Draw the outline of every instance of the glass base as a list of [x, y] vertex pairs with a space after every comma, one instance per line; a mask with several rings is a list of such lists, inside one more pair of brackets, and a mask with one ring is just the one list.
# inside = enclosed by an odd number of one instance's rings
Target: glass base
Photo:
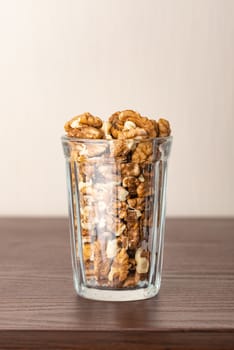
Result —
[[93, 288], [89, 288], [82, 285], [80, 289], [76, 288], [77, 294], [82, 297], [89, 299], [103, 301], [131, 301], [142, 300], [154, 297], [158, 294], [160, 287], [159, 283], [158, 285], [151, 285], [145, 288], [140, 288], [132, 290], [131, 289], [127, 290], [106, 290]]

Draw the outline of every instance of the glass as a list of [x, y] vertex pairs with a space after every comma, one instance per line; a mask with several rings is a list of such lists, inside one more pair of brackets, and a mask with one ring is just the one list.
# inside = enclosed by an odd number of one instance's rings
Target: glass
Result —
[[139, 140], [135, 139], [123, 140], [95, 140], [70, 138], [63, 135], [62, 141], [66, 162], [72, 262], [74, 283], [76, 291], [79, 295], [90, 299], [115, 301], [138, 300], [153, 297], [158, 293], [160, 287], [163, 255], [165, 216], [165, 201], [167, 170], [167, 163], [171, 147], [172, 137]]

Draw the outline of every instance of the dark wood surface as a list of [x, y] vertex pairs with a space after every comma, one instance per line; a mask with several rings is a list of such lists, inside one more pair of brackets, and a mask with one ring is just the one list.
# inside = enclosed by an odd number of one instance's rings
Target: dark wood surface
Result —
[[190, 350], [201, 349], [234, 350], [234, 219], [167, 219], [162, 287], [158, 296], [149, 300], [125, 303], [91, 301], [78, 297], [73, 289], [68, 227], [67, 219], [48, 219], [44, 218], [30, 219], [22, 218], [18, 219], [2, 218], [0, 222], [0, 349], [7, 349], [114, 349], [183, 349]]

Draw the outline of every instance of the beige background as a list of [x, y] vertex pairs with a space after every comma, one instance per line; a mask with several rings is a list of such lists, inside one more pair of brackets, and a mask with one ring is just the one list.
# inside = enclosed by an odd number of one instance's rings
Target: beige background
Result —
[[95, 114], [106, 117], [113, 111], [126, 108], [133, 108], [152, 117], [164, 116], [170, 119], [174, 136], [173, 150], [169, 164], [168, 201], [168, 214], [172, 216], [195, 216], [234, 215], [234, 150], [233, 141], [234, 119], [234, 0], [83, 0], [6, 0], [0, 2], [0, 101], [1, 121], [0, 130], [1, 154], [0, 215], [62, 215], [67, 213], [64, 160], [60, 140], [65, 120], [74, 115], [87, 110]]

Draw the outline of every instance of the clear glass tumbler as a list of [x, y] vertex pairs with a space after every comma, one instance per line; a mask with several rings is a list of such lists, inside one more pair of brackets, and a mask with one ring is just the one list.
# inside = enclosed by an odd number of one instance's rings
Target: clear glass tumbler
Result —
[[63, 135], [62, 140], [66, 163], [72, 262], [74, 283], [76, 291], [79, 295], [90, 299], [116, 301], [138, 300], [153, 297], [158, 293], [160, 287], [163, 255], [165, 215], [165, 203], [167, 168], [167, 163], [171, 147], [172, 137], [139, 140], [135, 139], [123, 140], [96, 140], [71, 138]]

